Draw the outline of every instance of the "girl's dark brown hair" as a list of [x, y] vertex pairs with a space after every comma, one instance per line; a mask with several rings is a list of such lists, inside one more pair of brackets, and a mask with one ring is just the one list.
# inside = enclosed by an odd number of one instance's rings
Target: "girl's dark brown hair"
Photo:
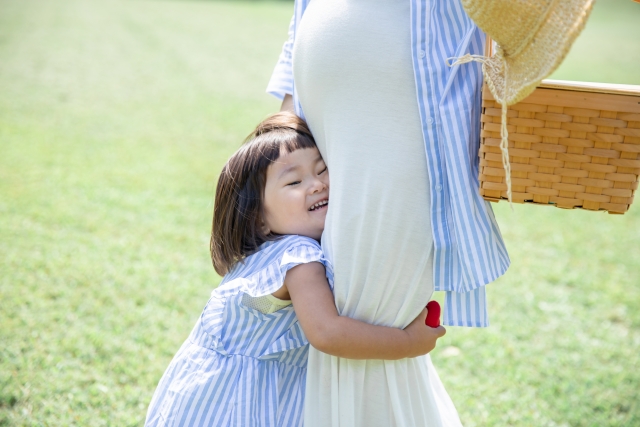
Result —
[[266, 235], [262, 228], [264, 190], [266, 182], [266, 173], [269, 166], [278, 159], [283, 152], [289, 153], [302, 148], [316, 148], [315, 142], [306, 122], [293, 113], [289, 112], [280, 112], [270, 116], [260, 123], [246, 139], [244, 144], [225, 164], [219, 178], [216, 191], [210, 247], [212, 262], [217, 273], [221, 275], [227, 274], [233, 265], [255, 251], [265, 241], [278, 239], [277, 235]]

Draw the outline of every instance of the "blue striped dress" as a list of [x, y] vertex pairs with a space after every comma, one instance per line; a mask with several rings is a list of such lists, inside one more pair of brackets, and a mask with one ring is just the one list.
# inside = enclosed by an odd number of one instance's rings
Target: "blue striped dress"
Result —
[[288, 426], [302, 426], [308, 343], [291, 305], [270, 314], [265, 314], [241, 304], [243, 294], [258, 297], [273, 293], [283, 285], [286, 272], [297, 265], [317, 261], [324, 265], [331, 284], [331, 270], [316, 240], [300, 236], [286, 236], [278, 240], [263, 244], [259, 251], [234, 266], [211, 296], [192, 332], [173, 359], [160, 381], [149, 406], [145, 426], [256, 426], [265, 427]]

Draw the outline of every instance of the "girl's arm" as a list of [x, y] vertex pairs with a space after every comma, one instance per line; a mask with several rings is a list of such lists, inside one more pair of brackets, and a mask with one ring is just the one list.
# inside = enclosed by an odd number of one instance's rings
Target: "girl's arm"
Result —
[[426, 309], [409, 325], [404, 329], [372, 325], [347, 317], [339, 315], [335, 306], [334, 299], [326, 278], [324, 266], [316, 262], [311, 263], [298, 265], [287, 272], [283, 288], [279, 289], [276, 296], [283, 295], [283, 291], [288, 292], [300, 324], [310, 344], [322, 352], [340, 357], [354, 359], [381, 359], [394, 360], [426, 354], [435, 348], [436, 340], [446, 333], [444, 327], [432, 328], [425, 326]]

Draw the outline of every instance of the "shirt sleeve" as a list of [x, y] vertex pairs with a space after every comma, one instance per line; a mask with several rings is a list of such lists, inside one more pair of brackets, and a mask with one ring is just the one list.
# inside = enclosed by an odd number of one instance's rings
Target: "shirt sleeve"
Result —
[[445, 291], [445, 304], [443, 320], [443, 324], [447, 326], [482, 327], [489, 327], [487, 308], [486, 291], [486, 286], [481, 286], [470, 291], [461, 293], [453, 291]]
[[295, 24], [295, 13], [290, 22], [288, 34], [288, 39], [284, 44], [280, 55], [267, 87], [266, 92], [281, 100], [282, 100], [286, 94], [293, 94], [292, 52], [294, 40]]

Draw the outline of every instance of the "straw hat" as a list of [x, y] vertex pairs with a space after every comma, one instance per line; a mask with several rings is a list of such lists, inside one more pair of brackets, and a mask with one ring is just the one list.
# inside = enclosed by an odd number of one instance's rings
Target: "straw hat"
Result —
[[537, 85], [557, 68], [564, 58], [575, 39], [581, 31], [592, 8], [594, 0], [462, 0], [462, 4], [470, 18], [488, 35], [498, 44], [495, 56], [485, 59], [483, 69], [486, 81], [496, 100], [503, 104], [511, 105], [520, 101], [533, 92]]
[[467, 54], [455, 60], [451, 66], [476, 61], [481, 63], [485, 81], [494, 97], [502, 106], [501, 131], [501, 140], [500, 144], [507, 188], [507, 198], [511, 204], [512, 199], [511, 186], [511, 173], [508, 149], [507, 106], [517, 103], [530, 95], [542, 80], [553, 72], [562, 61], [575, 39], [581, 31], [592, 8], [594, 0], [462, 0], [462, 4], [470, 18], [489, 36], [498, 43], [496, 56], [488, 57]]

